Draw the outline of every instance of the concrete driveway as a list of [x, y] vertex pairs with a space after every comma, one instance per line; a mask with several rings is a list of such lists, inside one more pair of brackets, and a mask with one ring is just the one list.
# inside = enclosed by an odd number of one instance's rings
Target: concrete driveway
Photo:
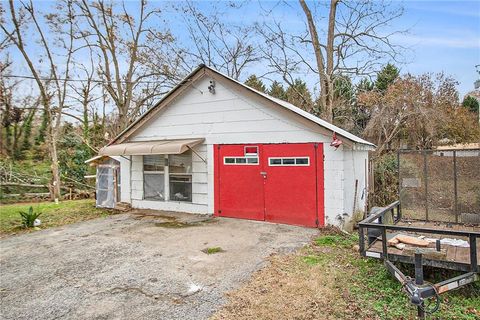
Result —
[[[8, 238], [0, 240], [0, 319], [206, 319], [226, 301], [225, 293], [238, 286], [263, 264], [268, 256], [275, 252], [289, 252], [307, 243], [319, 231], [312, 229], [242, 220], [219, 218], [204, 221], [202, 217], [184, 214], [161, 214], [150, 212], [149, 215], [122, 214], [63, 227]], [[221, 247], [225, 252], [209, 254], [200, 251], [208, 247]]]

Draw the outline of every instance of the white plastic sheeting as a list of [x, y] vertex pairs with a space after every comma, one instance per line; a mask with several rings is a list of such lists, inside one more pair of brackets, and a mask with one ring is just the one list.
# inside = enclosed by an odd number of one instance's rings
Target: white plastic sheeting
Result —
[[120, 193], [119, 187], [120, 183], [119, 178], [119, 169], [120, 169], [118, 161], [112, 159], [108, 159], [108, 160], [97, 166], [96, 193], [96, 206], [104, 208], [114, 208]]

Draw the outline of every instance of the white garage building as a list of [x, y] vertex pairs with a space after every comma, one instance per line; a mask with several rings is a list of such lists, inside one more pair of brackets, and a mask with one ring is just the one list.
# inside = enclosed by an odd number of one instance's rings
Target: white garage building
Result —
[[257, 91], [204, 65], [200, 65], [152, 108], [100, 151], [97, 161], [97, 205], [111, 207], [118, 202], [130, 203], [132, 207], [196, 213], [237, 218], [242, 218], [315, 227], [329, 224], [345, 227], [353, 215], [364, 212], [368, 187], [368, 151], [373, 150], [374, 145], [288, 103]]

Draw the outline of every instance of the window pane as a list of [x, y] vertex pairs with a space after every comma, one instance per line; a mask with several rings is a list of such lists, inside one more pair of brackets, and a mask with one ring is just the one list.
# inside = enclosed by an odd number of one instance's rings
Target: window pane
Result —
[[236, 158], [236, 163], [238, 164], [242, 164], [246, 163], [246, 158]]
[[169, 167], [170, 173], [182, 173], [187, 174], [192, 172], [192, 152], [190, 151], [184, 152], [186, 153], [175, 155], [170, 155], [169, 158]]
[[187, 176], [183, 175], [179, 176], [174, 175], [170, 175], [170, 200], [177, 201], [185, 201], [192, 202], [192, 180], [191, 176]]
[[143, 170], [146, 171], [164, 171], [165, 159], [164, 155], [144, 155], [143, 158]]
[[250, 147], [245, 147], [245, 154], [253, 154], [251, 155], [256, 154], [254, 155], [258, 154], [258, 147], [256, 146], [248, 146]]
[[258, 158], [247, 158], [247, 162], [251, 164], [257, 164], [258, 162]]
[[164, 174], [152, 174], [144, 173], [144, 199], [149, 200], [161, 200], [161, 201], [165, 200], [164, 193], [164, 178], [165, 180]]
[[309, 158], [296, 158], [296, 164], [299, 165], [308, 165], [309, 163]]
[[281, 159], [270, 159], [270, 165], [281, 165]]
[[293, 158], [284, 158], [282, 161], [283, 165], [291, 165], [295, 164], [295, 159]]
[[235, 163], [235, 158], [224, 158], [224, 163], [229, 164], [231, 164]]

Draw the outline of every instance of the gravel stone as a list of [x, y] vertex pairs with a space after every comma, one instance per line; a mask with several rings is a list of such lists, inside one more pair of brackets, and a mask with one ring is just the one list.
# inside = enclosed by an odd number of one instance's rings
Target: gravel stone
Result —
[[[225, 293], [238, 287], [249, 278], [252, 273], [264, 265], [267, 257], [273, 253], [288, 253], [308, 243], [319, 230], [270, 223], [224, 218], [205, 219], [196, 215], [170, 213], [156, 216], [151, 212], [145, 216], [138, 212], [113, 216], [7, 238], [0, 240], [0, 319], [207, 319], [226, 301]], [[172, 216], [186, 226], [174, 228], [163, 227], [159, 222], [172, 221]], [[200, 251], [208, 247], [220, 247], [225, 251], [209, 255]]]

